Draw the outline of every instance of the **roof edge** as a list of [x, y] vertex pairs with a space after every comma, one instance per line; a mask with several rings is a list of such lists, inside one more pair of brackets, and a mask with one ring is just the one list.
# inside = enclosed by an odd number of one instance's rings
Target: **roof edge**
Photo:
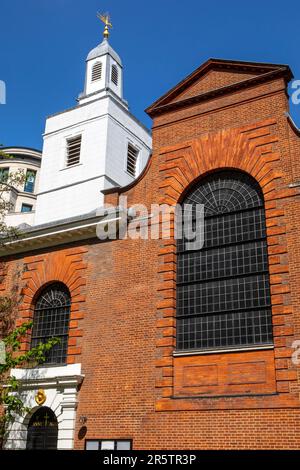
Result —
[[[263, 77], [269, 77], [269, 74], [280, 71], [281, 73], [286, 75], [288, 81], [294, 77], [289, 66], [285, 64], [279, 64], [256, 62], [242, 61], [210, 58], [194, 71], [159, 98], [152, 104], [145, 109], [145, 111], [151, 118], [154, 114], [153, 111], [162, 106], [166, 101], [176, 97], [186, 87], [190, 84], [192, 84], [207, 71], [216, 67], [219, 68], [231, 68], [236, 70], [251, 71], [249, 70], [256, 71], [259, 69], [263, 69], [261, 74], [248, 80], [244, 80], [233, 85], [243, 84], [251, 80]], [[228, 87], [223, 87], [201, 94], [204, 95], [218, 90], [227, 88]], [[228, 85], [230, 88], [232, 85]]]
[[297, 136], [300, 137], [300, 129], [295, 122], [289, 112], [286, 112], [284, 113], [290, 125]]
[[234, 91], [253, 86], [257, 84], [263, 83], [274, 79], [281, 76], [285, 78], [288, 83], [293, 77], [292, 73], [286, 69], [278, 69], [264, 74], [253, 77], [249, 79], [238, 82], [203, 93], [178, 101], [173, 102], [164, 104], [165, 103], [149, 106], [145, 111], [151, 118], [156, 115], [161, 114], [165, 111], [169, 111], [199, 102], [207, 100], [213, 97], [223, 95], [228, 93]]
[[4, 147], [0, 147], [0, 150], [8, 153], [11, 152], [11, 153], [15, 152], [17, 154], [22, 154], [22, 151], [25, 151], [25, 155], [26, 154], [30, 155], [31, 152], [40, 156], [42, 155], [42, 150], [37, 149], [29, 147], [15, 146], [6, 146]]
[[99, 209], [99, 213], [94, 212], [77, 218], [65, 219], [47, 224], [38, 225], [38, 226], [19, 227], [19, 236], [14, 240], [8, 240], [2, 239], [2, 244], [0, 244], [0, 259], [24, 253], [30, 251], [35, 251], [55, 246], [64, 245], [97, 237], [96, 231], [98, 224], [106, 223], [110, 221], [117, 220], [121, 218], [120, 214], [121, 210], [118, 206], [110, 210], [103, 207]]

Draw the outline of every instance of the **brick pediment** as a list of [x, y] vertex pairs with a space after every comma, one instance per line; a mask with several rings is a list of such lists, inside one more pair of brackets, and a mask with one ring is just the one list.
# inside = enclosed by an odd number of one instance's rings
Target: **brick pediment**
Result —
[[224, 87], [246, 80], [250, 79], [258, 75], [257, 74], [248, 72], [229, 71], [220, 69], [221, 70], [215, 69], [217, 70], [208, 70], [205, 74], [201, 76], [193, 83], [182, 91], [173, 101], [176, 102], [204, 93]]
[[208, 99], [212, 96], [233, 91], [240, 88], [250, 86], [279, 77], [284, 77], [287, 81], [292, 78], [292, 74], [288, 66], [277, 64], [270, 64], [213, 59], [209, 59], [185, 79], [178, 84], [147, 108], [146, 112], [151, 116], [161, 113], [175, 107], [188, 104], [194, 99]]

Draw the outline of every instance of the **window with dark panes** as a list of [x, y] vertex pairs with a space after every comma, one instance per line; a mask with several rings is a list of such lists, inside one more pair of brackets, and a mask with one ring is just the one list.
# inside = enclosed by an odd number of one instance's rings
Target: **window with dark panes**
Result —
[[33, 208], [33, 206], [32, 205], [23, 203], [21, 207], [21, 212], [31, 212]]
[[24, 192], [26, 192], [33, 193], [34, 191], [35, 182], [36, 178], [36, 171], [32, 170], [27, 170], [25, 180], [24, 188]]
[[[182, 204], [191, 204], [194, 212], [197, 204], [204, 204], [204, 245], [202, 249], [190, 251], [188, 242], [184, 238], [177, 241], [177, 350], [199, 350], [235, 348], [272, 344], [272, 326], [265, 216], [263, 196], [260, 187], [251, 177], [236, 171], [222, 171], [208, 176], [199, 182], [185, 198]], [[196, 219], [191, 223], [196, 224]]]
[[46, 359], [43, 363], [48, 365], [51, 364], [61, 364], [66, 363], [69, 324], [71, 300], [69, 291], [65, 285], [61, 283], [53, 283], [44, 289], [40, 294], [35, 304], [33, 322], [31, 343], [31, 347], [35, 347], [40, 343], [44, 343], [54, 337], [59, 339], [59, 343], [54, 346], [47, 352]]
[[55, 414], [50, 408], [42, 406], [37, 409], [32, 416], [29, 422], [27, 432], [27, 437], [26, 450], [57, 450], [58, 430], [58, 422]]
[[5, 168], [7, 167], [3, 168], [0, 168], [0, 183], [3, 182], [5, 183], [8, 179], [9, 173], [9, 168]]

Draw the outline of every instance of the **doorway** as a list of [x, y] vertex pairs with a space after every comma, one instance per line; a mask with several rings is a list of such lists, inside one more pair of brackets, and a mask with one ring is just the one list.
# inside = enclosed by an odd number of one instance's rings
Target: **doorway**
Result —
[[58, 424], [57, 419], [54, 412], [50, 408], [46, 407], [40, 407], [32, 416], [28, 424], [27, 441], [26, 450], [44, 450], [48, 449], [53, 450], [57, 449], [58, 428]]

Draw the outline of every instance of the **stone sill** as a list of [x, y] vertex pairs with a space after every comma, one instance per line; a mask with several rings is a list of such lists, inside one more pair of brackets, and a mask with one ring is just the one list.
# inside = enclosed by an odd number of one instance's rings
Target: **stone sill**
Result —
[[197, 350], [184, 351], [176, 350], [172, 353], [174, 357], [179, 357], [197, 355], [218, 354], [222, 353], [245, 352], [250, 351], [263, 350], [267, 350], [274, 349], [274, 345], [273, 344], [269, 344], [267, 345], [258, 345], [251, 347], [239, 347], [235, 348], [219, 349]]

